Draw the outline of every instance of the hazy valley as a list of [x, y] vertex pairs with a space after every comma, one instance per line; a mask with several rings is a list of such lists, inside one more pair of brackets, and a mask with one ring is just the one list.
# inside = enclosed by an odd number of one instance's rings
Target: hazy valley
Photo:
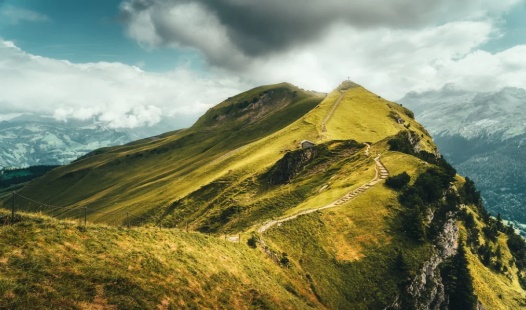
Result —
[[109, 146], [121, 145], [136, 140], [152, 136], [183, 127], [188, 125], [188, 121], [183, 118], [168, 118], [153, 126], [146, 126], [138, 128], [122, 128], [114, 129], [99, 121], [85, 121], [71, 120], [67, 122], [59, 121], [49, 117], [42, 117], [31, 115], [22, 115], [6, 121], [0, 122], [0, 167], [18, 168], [41, 165], [64, 165], [96, 149]]
[[506, 88], [497, 92], [478, 93], [459, 90], [451, 84], [438, 91], [409, 94], [399, 101], [414, 111], [417, 119], [423, 123], [433, 135], [438, 146], [446, 158], [457, 168], [460, 173], [474, 180], [480, 190], [488, 208], [494, 215], [501, 213], [503, 217], [515, 221], [516, 226], [526, 222], [525, 211], [526, 201], [525, 188], [526, 150], [524, 146], [526, 142], [526, 111], [524, 107], [526, 100], [526, 89]]

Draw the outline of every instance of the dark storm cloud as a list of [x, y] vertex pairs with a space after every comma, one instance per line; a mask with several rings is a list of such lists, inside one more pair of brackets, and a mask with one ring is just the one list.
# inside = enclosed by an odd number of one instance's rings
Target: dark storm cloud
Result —
[[421, 1], [409, 3], [408, 1], [392, 1], [387, 7], [376, 5], [378, 1], [367, 1], [367, 4], [353, 4], [349, 1], [337, 0], [276, 0], [261, 1], [243, 0], [201, 0], [210, 10], [215, 13], [227, 28], [231, 39], [242, 51], [251, 56], [256, 56], [286, 49], [291, 46], [316, 39], [330, 26], [338, 22], [342, 22], [360, 27], [386, 26], [405, 27], [421, 23], [424, 16], [420, 11], [425, 7], [429, 8], [436, 5], [437, 1]]
[[[331, 25], [337, 22], [342, 22], [361, 27], [383, 26], [406, 27], [421, 23], [425, 20], [428, 13], [440, 5], [440, 1], [429, 0], [419, 1], [402, 0], [388, 1], [371, 0], [367, 1], [321, 0], [270, 0], [264, 1], [242, 0], [196, 0], [203, 4], [211, 14], [214, 14], [227, 29], [230, 39], [241, 51], [250, 56], [255, 56], [285, 49], [293, 45], [315, 39]], [[190, 2], [185, 0], [129, 0], [130, 8], [123, 13], [128, 20], [135, 15], [155, 5], [166, 9]], [[161, 18], [152, 20], [159, 31], [160, 36], [169, 40], [173, 39], [173, 35], [167, 35], [165, 22]]]
[[[478, 10], [492, 0], [468, 0], [464, 1], [450, 0], [328, 0], [197, 0], [193, 1], [183, 0], [127, 0], [120, 6], [129, 28], [141, 16], [141, 25], [148, 24], [151, 29], [149, 35], [137, 30], [130, 35], [140, 42], [152, 45], [176, 45], [196, 48], [203, 52], [211, 63], [224, 66], [223, 61], [241, 64], [246, 59], [259, 58], [280, 53], [296, 46], [313, 42], [322, 37], [332, 27], [340, 25], [349, 25], [355, 28], [362, 29], [382, 27], [396, 29], [422, 27], [428, 25], [434, 25], [461, 17], [470, 12]], [[169, 14], [172, 10], [191, 5], [196, 6], [217, 23], [208, 32], [217, 31], [219, 35], [199, 38], [202, 27], [212, 27], [210, 23], [194, 22], [189, 14], [177, 17]], [[214, 47], [203, 41], [220, 36], [224, 41], [222, 46], [216, 43]], [[188, 19], [186, 23], [177, 23], [176, 18]], [[237, 53], [241, 56], [232, 62], [232, 55]]]

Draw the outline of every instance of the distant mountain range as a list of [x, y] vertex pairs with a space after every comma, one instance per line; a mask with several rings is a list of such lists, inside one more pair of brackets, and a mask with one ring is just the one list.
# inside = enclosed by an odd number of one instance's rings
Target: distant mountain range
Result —
[[157, 135], [161, 133], [174, 130], [188, 125], [193, 120], [175, 119], [167, 119], [151, 127], [142, 127], [130, 129], [116, 129], [110, 128], [99, 122], [87, 121], [74, 121], [63, 122], [50, 118], [31, 115], [23, 115], [7, 121], [0, 122], [0, 167], [22, 167], [38, 165], [61, 165], [66, 164], [89, 152], [102, 147], [120, 145], [134, 140]]
[[442, 154], [456, 167], [460, 174], [465, 175], [473, 179], [480, 190], [489, 210], [495, 213], [502, 213], [504, 217], [526, 224], [526, 90], [515, 88], [505, 88], [497, 92], [471, 92], [458, 89], [453, 85], [447, 85], [440, 90], [420, 93], [410, 93], [398, 102], [413, 110], [417, 118], [432, 134]]

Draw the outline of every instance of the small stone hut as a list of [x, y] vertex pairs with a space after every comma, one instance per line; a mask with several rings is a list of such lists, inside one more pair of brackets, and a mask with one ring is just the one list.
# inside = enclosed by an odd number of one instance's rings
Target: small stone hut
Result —
[[315, 147], [316, 144], [312, 142], [307, 140], [304, 140], [300, 142], [300, 144], [303, 150], [304, 149]]

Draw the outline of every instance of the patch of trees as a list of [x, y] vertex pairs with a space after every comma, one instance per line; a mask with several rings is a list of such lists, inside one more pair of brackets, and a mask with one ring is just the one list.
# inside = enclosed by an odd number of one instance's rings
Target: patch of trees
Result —
[[408, 137], [409, 133], [404, 131], [399, 133], [388, 141], [389, 149], [389, 150], [394, 151], [396, 151], [412, 155], [415, 155], [414, 147], [410, 141]]
[[437, 167], [433, 167], [420, 174], [413, 185], [405, 188], [399, 198], [400, 202], [405, 206], [420, 205], [433, 203], [437, 201], [443, 196], [445, 191], [449, 188], [450, 183], [453, 179], [441, 169]]
[[26, 168], [3, 170], [3, 174], [0, 174], [0, 188], [7, 188], [10, 186], [30, 181], [34, 179], [43, 175], [49, 171], [55, 168], [60, 167], [55, 165], [45, 165], [41, 166], [33, 166]]
[[[510, 233], [510, 227], [506, 227], [503, 223], [499, 213], [496, 219], [492, 219], [484, 206], [480, 193], [476, 188], [474, 182], [466, 177], [466, 183], [458, 190], [461, 203], [475, 206], [482, 222], [486, 223], [481, 232], [477, 227], [474, 215], [465, 209], [459, 212], [459, 218], [463, 221], [467, 231], [466, 243], [472, 250], [472, 252], [477, 253], [480, 261], [487, 267], [493, 268], [496, 272], [507, 272], [507, 267], [503, 264], [502, 257], [502, 251], [499, 245], [493, 245], [498, 242], [499, 232]], [[479, 238], [481, 233], [486, 241], [484, 244], [480, 244]], [[514, 233], [511, 227], [511, 233]]]
[[[496, 218], [491, 218], [485, 210], [482, 204], [478, 206], [487, 216], [484, 226], [481, 231], [477, 228], [474, 215], [465, 209], [459, 212], [459, 218], [463, 221], [467, 231], [466, 243], [472, 250], [472, 252], [477, 253], [480, 261], [487, 267], [491, 268], [497, 272], [508, 272], [508, 268], [503, 260], [503, 252], [498, 240], [500, 233], [505, 233], [508, 237], [507, 245], [514, 259], [508, 263], [512, 264], [515, 263], [518, 269], [518, 276], [522, 286], [526, 289], [526, 280], [521, 277], [526, 268], [526, 243], [522, 237], [516, 234], [513, 226], [505, 226], [499, 213]], [[481, 244], [479, 239], [481, 232], [485, 240], [484, 244]], [[475, 201], [479, 201], [475, 194]], [[472, 185], [467, 186], [473, 189]]]
[[[506, 232], [510, 229], [504, 225], [499, 213], [497, 219], [492, 219], [488, 217], [486, 224], [480, 231], [477, 227], [474, 215], [465, 209], [463, 209], [458, 213], [459, 219], [463, 221], [467, 231], [466, 245], [471, 248], [473, 253], [477, 253], [479, 259], [485, 266], [493, 269], [498, 272], [505, 272], [508, 270], [502, 260], [503, 256], [501, 247], [497, 243], [500, 232]], [[485, 243], [481, 245], [479, 238], [481, 233], [482, 233], [485, 240]], [[487, 214], [482, 204], [479, 207]], [[466, 198], [461, 196], [461, 199], [465, 202]], [[472, 186], [468, 184], [468, 188]], [[472, 187], [475, 193], [474, 187]]]
[[396, 151], [415, 156], [420, 159], [434, 165], [441, 167], [445, 172], [447, 174], [453, 177], [456, 175], [456, 170], [445, 160], [443, 156], [438, 157], [434, 154], [426, 151], [415, 151], [414, 143], [417, 143], [420, 139], [416, 133], [412, 131], [407, 132], [401, 132], [399, 133], [388, 141], [389, 150]]
[[480, 235], [480, 231], [477, 227], [476, 223], [475, 218], [472, 213], [470, 213], [464, 208], [459, 214], [459, 218], [464, 222], [464, 226], [466, 227], [467, 233], [466, 245], [471, 248], [476, 253], [480, 245], [479, 237]]
[[490, 217], [489, 214], [485, 208], [480, 193], [476, 188], [474, 182], [470, 179], [466, 177], [466, 181], [463, 186], [459, 189], [459, 193], [461, 198], [461, 203], [468, 205], [473, 205], [477, 207], [477, 210], [480, 215], [485, 223], [489, 224]]
[[385, 185], [393, 189], [398, 190], [402, 189], [402, 188], [408, 184], [410, 180], [410, 176], [405, 172], [401, 173], [401, 174], [387, 178], [385, 182]]
[[[402, 212], [402, 226], [407, 235], [418, 241], [423, 241], [427, 239], [436, 237], [440, 228], [446, 220], [447, 212], [455, 208], [457, 201], [453, 194], [448, 194], [449, 186], [450, 182], [453, 181], [453, 177], [440, 167], [433, 167], [419, 175], [412, 186], [407, 185], [403, 187], [398, 197], [400, 204], [405, 208]], [[428, 217], [431, 212], [434, 212], [433, 220], [429, 223]], [[447, 199], [442, 199], [445, 195]]]
[[456, 310], [454, 309], [465, 310], [477, 309], [477, 298], [474, 293], [473, 280], [469, 272], [468, 261], [466, 257], [466, 252], [463, 243], [460, 243], [458, 249], [457, 254], [441, 265], [441, 274], [443, 281], [446, 294], [449, 296], [449, 309]]
[[518, 271], [518, 276], [519, 282], [522, 288], [526, 290], [526, 278], [524, 275], [526, 268], [526, 243], [524, 239], [520, 236], [516, 234], [512, 226], [508, 226], [506, 233], [508, 237], [507, 244], [510, 251], [514, 259], [515, 264], [519, 270]]
[[[495, 219], [491, 217], [484, 207], [479, 193], [476, 189], [474, 184], [471, 180], [467, 179], [465, 185], [460, 190], [462, 202], [468, 204], [474, 205], [478, 208], [480, 216], [485, 224], [481, 231], [477, 227], [474, 215], [463, 209], [459, 214], [459, 218], [463, 221], [468, 233], [466, 241], [467, 245], [477, 254], [480, 261], [487, 267], [491, 268], [497, 272], [508, 272], [508, 268], [503, 260], [502, 248], [498, 242], [499, 234], [504, 233], [508, 236], [507, 245], [513, 257], [509, 262], [510, 267], [514, 262], [518, 269], [518, 278], [523, 289], [526, 289], [526, 278], [524, 274], [526, 270], [526, 242], [521, 236], [517, 235], [512, 225], [505, 226], [499, 213]], [[485, 240], [484, 244], [480, 244], [479, 237], [481, 233]]]
[[456, 176], [456, 169], [451, 166], [445, 159], [443, 156], [438, 157], [434, 154], [424, 151], [420, 151], [415, 155], [419, 158], [431, 164], [437, 165], [438, 166], [442, 168], [446, 174], [452, 177]]
[[502, 250], [500, 245], [492, 246], [492, 242], [487, 238], [485, 244], [479, 246], [477, 252], [479, 259], [485, 266], [493, 269], [498, 272], [506, 272], [508, 269], [504, 264], [502, 260], [503, 258]]

